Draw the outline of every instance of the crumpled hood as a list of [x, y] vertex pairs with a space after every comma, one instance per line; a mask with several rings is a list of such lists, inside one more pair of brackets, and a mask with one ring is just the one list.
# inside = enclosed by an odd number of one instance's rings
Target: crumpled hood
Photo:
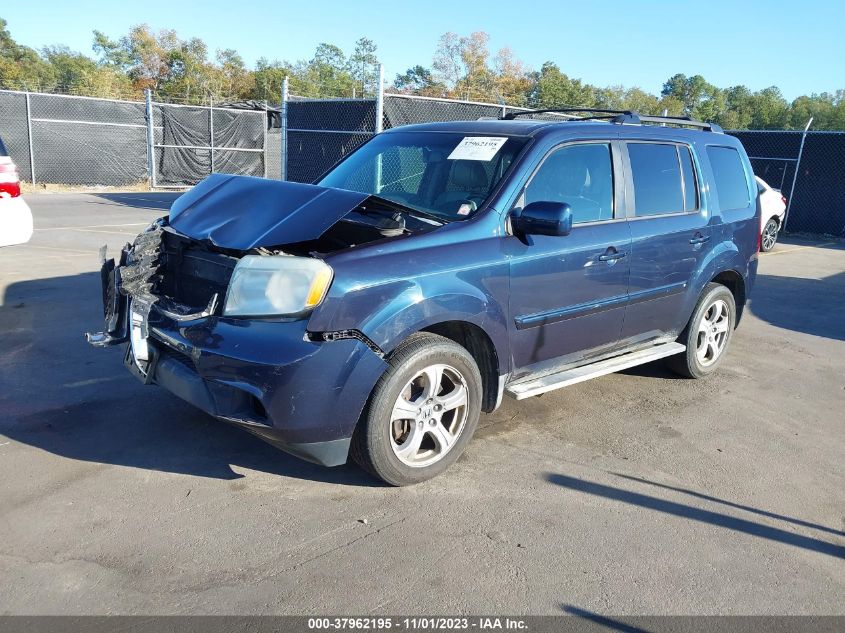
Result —
[[268, 247], [318, 239], [326, 230], [368, 198], [368, 194], [324, 187], [243, 176], [212, 174], [176, 200], [171, 207], [169, 221], [170, 226], [183, 235], [198, 240], [206, 240], [218, 247], [237, 250], [246, 250], [263, 246]]

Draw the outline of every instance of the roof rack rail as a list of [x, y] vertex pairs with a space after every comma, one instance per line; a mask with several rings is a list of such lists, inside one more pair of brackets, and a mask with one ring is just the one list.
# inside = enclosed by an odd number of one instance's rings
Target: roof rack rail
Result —
[[[564, 108], [556, 108], [528, 110], [516, 112], [510, 112], [501, 117], [502, 120], [511, 120], [519, 116], [532, 115], [536, 114], [549, 113], [570, 114], [577, 113], [592, 112], [601, 114], [614, 115], [614, 118], [619, 115], [627, 115], [636, 114], [632, 111], [622, 110], [615, 110], [592, 108], [583, 108], [568, 107]], [[585, 117], [588, 119], [594, 119], [597, 117]], [[576, 117], [575, 120], [581, 120], [581, 117]]]
[[615, 110], [595, 108], [568, 108], [541, 109], [508, 113], [501, 117], [502, 120], [511, 120], [519, 116], [547, 113], [571, 114], [576, 113], [595, 113], [599, 116], [576, 117], [568, 120], [576, 121], [607, 120], [612, 123], [627, 124], [654, 124], [682, 126], [695, 128], [716, 133], [723, 133], [723, 129], [718, 124], [694, 120], [687, 116], [676, 117], [672, 116], [658, 116], [644, 115], [632, 110]]
[[715, 123], [698, 121], [686, 116], [679, 117], [667, 116], [653, 116], [634, 113], [638, 118], [640, 123], [654, 123], [668, 125], [677, 125], [697, 128], [716, 133], [723, 133], [723, 129]]

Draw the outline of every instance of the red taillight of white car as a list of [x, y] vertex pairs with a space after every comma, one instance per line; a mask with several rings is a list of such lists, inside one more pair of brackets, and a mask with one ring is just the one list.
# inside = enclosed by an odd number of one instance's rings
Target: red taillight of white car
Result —
[[0, 198], [8, 198], [17, 197], [21, 194], [20, 187], [20, 181], [18, 172], [16, 166], [9, 156], [0, 156]]

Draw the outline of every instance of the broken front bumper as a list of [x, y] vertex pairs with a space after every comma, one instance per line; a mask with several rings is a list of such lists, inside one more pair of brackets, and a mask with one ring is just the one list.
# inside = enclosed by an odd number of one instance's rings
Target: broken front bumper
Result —
[[[111, 260], [104, 263], [102, 273], [106, 331], [88, 336], [89, 343], [98, 346], [126, 343], [125, 365], [145, 383], [158, 385], [221, 420], [238, 425], [283, 450], [313, 462], [329, 466], [343, 464], [346, 460], [352, 433], [371, 390], [387, 366], [382, 357], [362, 341], [350, 338], [330, 341], [312, 340], [307, 331], [307, 320], [250, 320], [214, 316], [214, 306], [192, 314], [177, 313], [142, 291], [127, 294], [121, 287], [121, 268]], [[147, 359], [140, 362], [130, 341], [133, 312], [146, 314], [139, 325], [147, 350]]]

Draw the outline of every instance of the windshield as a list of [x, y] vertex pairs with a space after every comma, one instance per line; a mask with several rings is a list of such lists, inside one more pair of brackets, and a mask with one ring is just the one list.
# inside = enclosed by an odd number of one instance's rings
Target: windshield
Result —
[[449, 221], [466, 219], [485, 203], [527, 140], [520, 138], [502, 137], [433, 132], [394, 132], [377, 136], [330, 171], [316, 184], [377, 195], [400, 204], [431, 214]]

